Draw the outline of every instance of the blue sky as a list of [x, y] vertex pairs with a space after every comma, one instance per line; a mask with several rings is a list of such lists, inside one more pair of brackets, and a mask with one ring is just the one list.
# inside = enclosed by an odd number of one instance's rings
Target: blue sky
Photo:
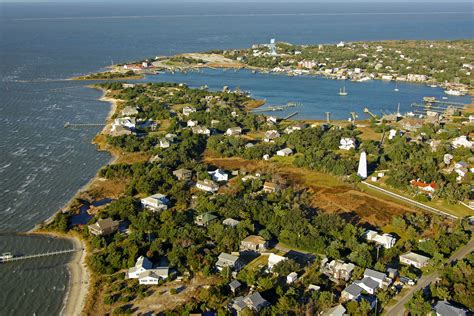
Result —
[[340, 2], [355, 3], [359, 2], [390, 3], [388, 2], [396, 3], [400, 3], [407, 2], [405, 3], [416, 2], [465, 2], [470, 3], [472, 0], [404, 0], [338, 0], [334, 1], [328, 0], [298, 0], [294, 1], [288, 0], [222, 0], [160, 0], [156, 1], [150, 0], [140, 0], [136, 1], [130, 0], [64, 0], [0, 0], [0, 3], [5, 2], [50, 2], [48, 3], [56, 2], [60, 3], [69, 2], [84, 2], [95, 3], [99, 2], [106, 3], [131, 3], [129, 4], [138, 3], [147, 3], [145, 2], [154, 3], [160, 2], [165, 3], [175, 3], [198, 2], [213, 2], [217, 3], [234, 2], [279, 2], [286, 3], [305, 2], [309, 3], [328, 2]]

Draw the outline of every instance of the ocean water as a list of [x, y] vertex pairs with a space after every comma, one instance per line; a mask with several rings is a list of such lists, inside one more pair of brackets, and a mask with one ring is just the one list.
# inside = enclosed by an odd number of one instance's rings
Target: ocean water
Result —
[[[154, 56], [215, 49], [246, 47], [254, 43], [266, 42], [271, 38], [296, 43], [332, 43], [340, 41], [396, 39], [452, 39], [473, 37], [473, 9], [471, 3], [395, 3], [383, 4], [365, 3], [353, 4], [331, 3], [244, 3], [145, 4], [137, 3], [54, 3], [1, 3], [0, 8], [0, 178], [0, 252], [7, 251], [35, 253], [50, 249], [69, 248], [69, 242], [42, 237], [23, 237], [11, 233], [32, 229], [36, 223], [49, 217], [56, 211], [109, 160], [108, 154], [97, 152], [90, 142], [99, 129], [63, 129], [64, 122], [103, 122], [110, 105], [99, 101], [100, 92], [84, 87], [84, 83], [64, 80], [72, 76], [94, 72], [110, 64]], [[382, 110], [393, 111], [399, 101], [403, 107], [427, 93], [439, 96], [441, 91], [417, 85], [400, 85], [400, 94], [394, 95], [390, 84], [375, 82], [366, 85], [344, 82], [350, 94], [345, 101], [335, 96], [342, 82], [303, 77], [289, 78], [282, 76], [207, 71], [199, 74], [160, 75], [148, 80], [182, 80], [196, 86], [206, 84], [218, 90], [224, 85], [240, 86], [254, 95], [275, 104], [297, 101], [304, 102], [300, 115], [314, 115], [318, 119], [327, 106], [343, 119], [352, 107], [367, 104], [375, 112]], [[65, 264], [69, 257], [62, 256], [0, 267], [0, 315], [50, 315], [59, 313], [64, 296], [68, 278]]]

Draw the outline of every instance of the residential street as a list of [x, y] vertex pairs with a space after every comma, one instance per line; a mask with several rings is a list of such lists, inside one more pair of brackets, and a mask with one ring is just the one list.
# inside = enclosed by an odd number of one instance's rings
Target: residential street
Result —
[[[435, 271], [429, 275], [423, 277], [418, 281], [416, 285], [412, 287], [409, 291], [405, 293], [401, 299], [396, 304], [392, 306], [384, 312], [388, 316], [400, 316], [404, 315], [405, 311], [405, 305], [415, 292], [424, 288], [430, 285], [439, 276], [439, 272]], [[474, 250], [474, 239], [471, 239], [468, 243], [451, 256], [449, 262], [461, 259]]]

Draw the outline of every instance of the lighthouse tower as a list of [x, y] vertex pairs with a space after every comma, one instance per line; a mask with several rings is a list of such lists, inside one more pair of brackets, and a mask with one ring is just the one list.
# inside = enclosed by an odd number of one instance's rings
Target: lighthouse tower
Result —
[[366, 179], [367, 177], [367, 158], [366, 153], [365, 151], [360, 154], [360, 158], [359, 162], [357, 175], [363, 179]]

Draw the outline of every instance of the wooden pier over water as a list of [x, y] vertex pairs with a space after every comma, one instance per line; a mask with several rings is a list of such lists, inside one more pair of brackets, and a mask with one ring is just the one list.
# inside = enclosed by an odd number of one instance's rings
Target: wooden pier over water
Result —
[[97, 127], [102, 127], [106, 125], [105, 123], [73, 123], [67, 122], [64, 124], [64, 128], [80, 128]]
[[289, 108], [290, 108], [303, 105], [302, 104], [302, 103], [291, 102], [285, 105], [268, 106], [264, 107], [255, 109], [251, 112], [261, 113], [259, 112], [282, 111], [283, 111]]
[[64, 254], [82, 251], [84, 249], [80, 248], [82, 249], [72, 249], [62, 250], [50, 252], [36, 254], [30, 255], [10, 256], [5, 256], [5, 253], [0, 259], [0, 263], [7, 263], [7, 262], [23, 260], [38, 258], [42, 257], [46, 257]]

